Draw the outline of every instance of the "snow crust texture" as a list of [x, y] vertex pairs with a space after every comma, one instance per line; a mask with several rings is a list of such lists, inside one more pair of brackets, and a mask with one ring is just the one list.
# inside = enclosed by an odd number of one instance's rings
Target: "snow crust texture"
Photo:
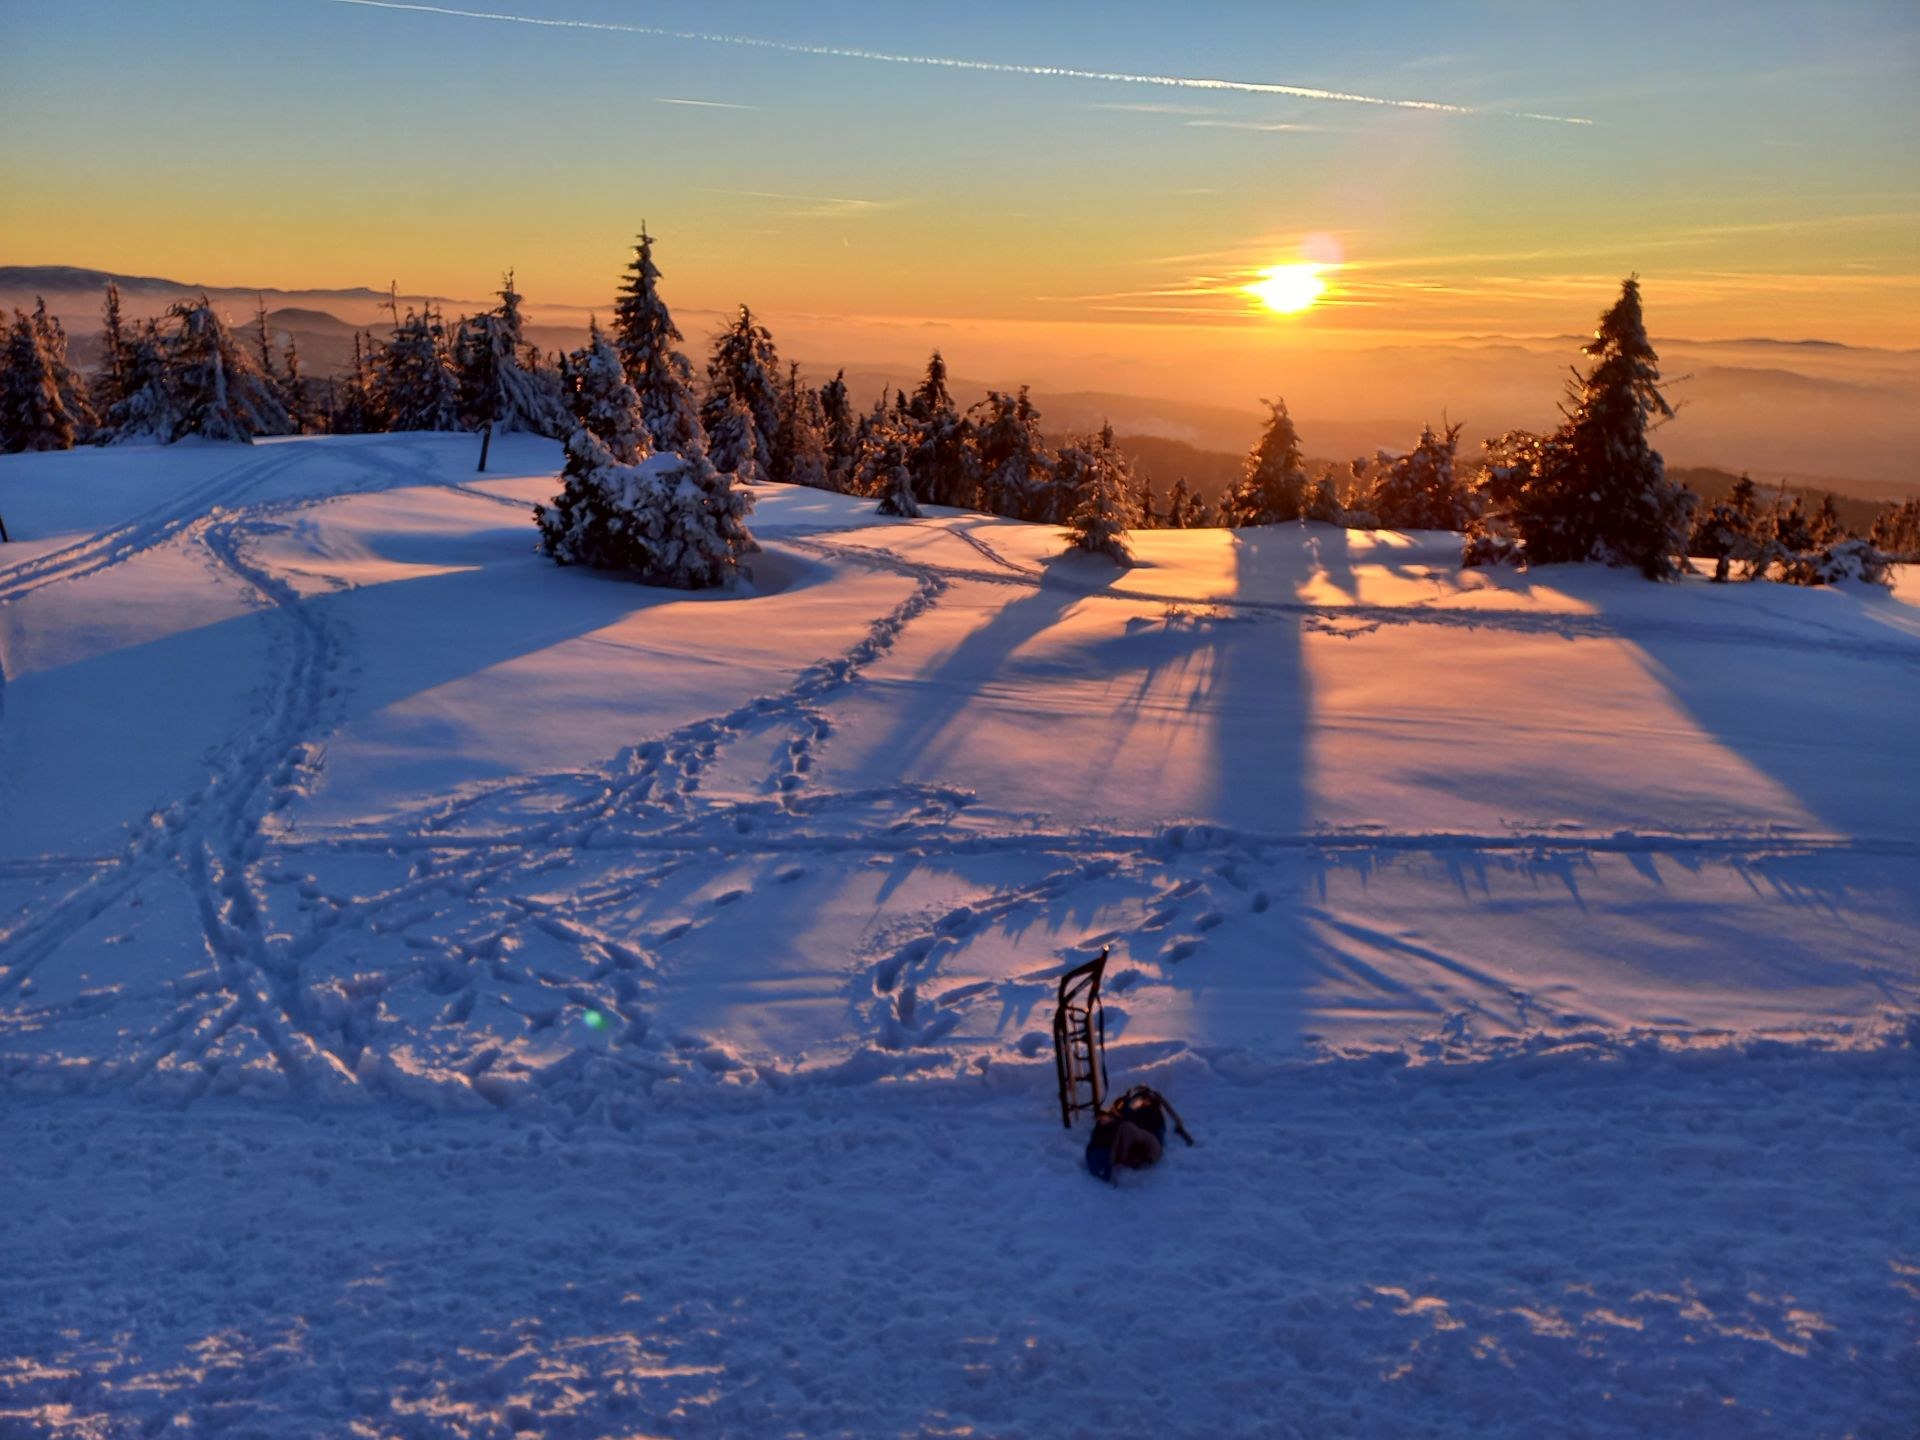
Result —
[[[0, 716], [0, 1434], [511, 1434], [1910, 1435], [1920, 1408], [1919, 1038], [1920, 616], [1912, 589], [1656, 586], [1591, 566], [1462, 575], [1455, 537], [1308, 526], [1138, 533], [1133, 568], [1061, 553], [1058, 530], [938, 510], [905, 520], [817, 489], [758, 487], [752, 579], [723, 592], [655, 591], [536, 556], [531, 508], [553, 494], [556, 443], [497, 436], [493, 476], [473, 477], [469, 437], [412, 435], [8, 457], [1, 464]], [[1114, 1191], [1093, 1185], [1050, 1104], [1053, 977], [1108, 944], [1110, 1066], [1172, 1093], [1204, 1144]]]

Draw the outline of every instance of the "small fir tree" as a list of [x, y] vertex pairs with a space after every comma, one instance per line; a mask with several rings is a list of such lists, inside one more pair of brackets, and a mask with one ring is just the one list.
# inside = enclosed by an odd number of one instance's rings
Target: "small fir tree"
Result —
[[1192, 528], [1191, 509], [1195, 499], [1183, 475], [1176, 479], [1169, 496], [1164, 527], [1175, 529]]
[[653, 452], [651, 437], [643, 422], [638, 393], [626, 375], [624, 360], [616, 345], [591, 318], [588, 344], [567, 357], [562, 366], [563, 386], [570, 414], [600, 440], [619, 463], [632, 465]]
[[857, 424], [852, 409], [843, 369], [818, 392], [822, 437], [828, 476], [828, 488], [844, 492], [851, 488], [853, 468], [858, 448]]
[[646, 233], [644, 222], [615, 305], [614, 335], [630, 383], [640, 397], [640, 409], [656, 450], [690, 456], [704, 448], [705, 441], [693, 393], [693, 370], [679, 347], [685, 342], [658, 290], [661, 273], [652, 259], [653, 238]]
[[724, 584], [734, 577], [744, 556], [758, 549], [745, 523], [754, 498], [714, 469], [705, 454], [654, 453], [638, 393], [627, 380], [622, 354], [595, 327], [589, 345], [569, 358], [565, 370], [568, 400], [576, 425], [567, 442], [562, 494], [535, 510], [542, 551], [561, 563], [621, 571], [644, 583], [691, 589]]
[[823, 489], [832, 488], [824, 431], [824, 416], [819, 392], [801, 384], [798, 362], [789, 364], [788, 383], [782, 394], [780, 432], [784, 439], [781, 457], [785, 469], [781, 477], [785, 482]]
[[454, 431], [462, 429], [460, 385], [452, 364], [442, 324], [431, 308], [417, 313], [410, 308], [379, 355], [374, 372], [374, 405], [386, 416], [387, 428], [396, 431]]
[[281, 403], [287, 413], [292, 434], [307, 434], [315, 428], [316, 422], [295, 337], [289, 333], [283, 368], [277, 380]]
[[1825, 547], [1845, 537], [1845, 528], [1839, 514], [1835, 496], [1830, 492], [1823, 495], [1819, 506], [1810, 522], [1810, 528], [1813, 544], [1818, 547]]
[[937, 350], [931, 356], [923, 380], [905, 406], [905, 413], [915, 432], [909, 463], [919, 495], [925, 503], [973, 509], [980, 503], [981, 464], [972, 425], [956, 410], [947, 386], [947, 366]]
[[1024, 386], [1012, 398], [1002, 392], [991, 392], [978, 408], [984, 412], [976, 428], [982, 506], [993, 513], [1026, 521], [1062, 524], [1069, 516], [1056, 510], [1052, 458], [1042, 438], [1037, 413]]
[[104, 423], [107, 415], [127, 394], [131, 341], [123, 318], [119, 290], [116, 282], [109, 280], [103, 304], [103, 323], [100, 364], [90, 387], [96, 407]]
[[329, 431], [335, 434], [355, 434], [376, 433], [386, 429], [385, 417], [379, 406], [374, 383], [373, 344], [370, 334], [355, 332], [349, 368], [339, 380], [330, 405]]
[[1161, 528], [1163, 517], [1156, 510], [1151, 475], [1141, 470], [1136, 477], [1133, 499], [1138, 518], [1135, 528], [1146, 530]]
[[248, 443], [257, 436], [287, 434], [291, 425], [274, 387], [228, 329], [204, 294], [198, 301], [178, 301], [167, 312], [173, 328], [166, 338], [165, 377], [177, 416], [169, 441], [192, 435], [209, 440]]
[[1345, 525], [1348, 517], [1340, 503], [1332, 472], [1322, 474], [1309, 484], [1301, 518], [1310, 522]]
[[1920, 561], [1920, 498], [1911, 498], [1897, 506], [1888, 506], [1876, 519], [1870, 533], [1870, 542], [1878, 549], [1899, 560], [1907, 562]]
[[855, 493], [875, 497], [879, 500], [876, 514], [902, 518], [918, 518], [922, 512], [915, 492], [910, 462], [915, 433], [895, 416], [883, 413], [871, 420], [854, 471]]
[[1666, 478], [1661, 457], [1647, 442], [1652, 417], [1671, 418], [1674, 412], [1660, 393], [1657, 357], [1645, 333], [1637, 277], [1629, 277], [1584, 350], [1595, 362], [1586, 375], [1570, 387], [1565, 423], [1541, 444], [1528, 469], [1512, 476], [1511, 497], [1502, 515], [1531, 563], [1595, 561], [1638, 568], [1651, 579], [1679, 574], [1691, 528], [1692, 493]]
[[1750, 536], [1757, 534], [1759, 514], [1757, 488], [1749, 475], [1743, 472], [1734, 483], [1730, 489], [1727, 503], [1734, 512], [1743, 531]]
[[1221, 504], [1222, 523], [1231, 529], [1276, 524], [1300, 519], [1306, 506], [1307, 484], [1299, 439], [1283, 398], [1265, 401], [1271, 411], [1266, 427], [1243, 464], [1242, 473]]
[[490, 424], [503, 433], [523, 432], [559, 439], [571, 426], [562, 399], [558, 374], [537, 363], [537, 354], [526, 345], [520, 295], [514, 287], [514, 271], [506, 271], [495, 310], [462, 320], [459, 328], [456, 352], [463, 420], [474, 429]]
[[1426, 425], [1414, 450], [1397, 457], [1382, 451], [1359, 505], [1385, 528], [1464, 531], [1478, 514], [1471, 493], [1456, 477], [1456, 451], [1461, 425], [1448, 424], [1439, 435]]
[[42, 336], [31, 317], [16, 308], [12, 326], [8, 332], [0, 375], [0, 453], [72, 449], [75, 438], [75, 424], [62, 399]]
[[[762, 475], [770, 476], [782, 469], [779, 428], [779, 362], [770, 333], [743, 304], [734, 321], [716, 337], [707, 369], [708, 393], [700, 415], [710, 438], [734, 399], [745, 407], [751, 422], [753, 449]], [[715, 465], [721, 462], [716, 452]]]
[[716, 409], [710, 402], [707, 408], [708, 454], [715, 469], [743, 484], [758, 484], [766, 479], [756, 429], [751, 412], [738, 396], [728, 395], [724, 404]]
[[1723, 584], [1730, 578], [1731, 564], [1751, 541], [1743, 527], [1739, 513], [1730, 503], [1716, 503], [1706, 512], [1697, 514], [1688, 547], [1690, 557], [1713, 560], [1715, 566], [1712, 581]]
[[1106, 425], [1098, 435], [1066, 444], [1059, 453], [1058, 468], [1072, 483], [1075, 502], [1068, 519], [1069, 549], [1102, 555], [1125, 567], [1133, 562], [1127, 533], [1138, 521], [1135, 482], [1128, 463], [1115, 445], [1111, 425]]
[[63, 406], [74, 427], [76, 441], [91, 440], [98, 421], [85, 378], [72, 367], [69, 358], [68, 338], [60, 321], [48, 312], [43, 298], [36, 297], [33, 325], [43, 349]]
[[123, 394], [108, 410], [97, 440], [105, 444], [166, 443], [172, 439], [181, 421], [168, 381], [166, 345], [156, 320], [149, 320], [141, 326], [136, 337], [127, 344], [122, 376]]

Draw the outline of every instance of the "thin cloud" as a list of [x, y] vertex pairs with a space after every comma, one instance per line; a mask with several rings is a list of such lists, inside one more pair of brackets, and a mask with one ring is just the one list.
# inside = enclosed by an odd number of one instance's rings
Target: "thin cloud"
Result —
[[1226, 129], [1270, 133], [1325, 133], [1330, 127], [1312, 124], [1291, 122], [1268, 122], [1196, 119], [1187, 121], [1186, 125], [1190, 128]]
[[1085, 108], [1096, 110], [1151, 114], [1178, 115], [1213, 115], [1221, 113], [1219, 107], [1160, 102], [1093, 102]]
[[780, 212], [792, 218], [834, 218], [843, 219], [866, 215], [894, 207], [898, 202], [848, 197], [813, 196], [776, 192], [712, 188], [707, 193], [757, 199], [790, 202], [804, 208]]
[[654, 97], [656, 103], [679, 106], [742, 111], [758, 111], [766, 107], [739, 103], [675, 97]]
[[[1461, 115], [1505, 112], [1428, 100], [1377, 96], [1314, 87], [1202, 77], [1165, 76], [903, 54], [857, 48], [794, 43], [755, 37], [593, 21], [536, 17], [388, 0], [326, 0], [335, 4], [549, 28], [619, 33], [798, 54], [964, 71], [1139, 85], [1203, 91], [1285, 96], [1294, 98]], [[1571, 125], [1592, 125], [1588, 118], [1531, 114], [1518, 117]]]

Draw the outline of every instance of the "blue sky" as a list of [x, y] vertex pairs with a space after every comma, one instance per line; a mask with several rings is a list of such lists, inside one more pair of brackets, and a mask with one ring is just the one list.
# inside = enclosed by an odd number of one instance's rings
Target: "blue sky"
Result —
[[1920, 9], [1910, 5], [1225, 4], [705, 5], [608, 0], [502, 0], [463, 7], [541, 19], [712, 32], [785, 44], [1179, 78], [1222, 78], [1438, 102], [1469, 113], [923, 65], [305, 0], [210, 0], [173, 4], [7, 0], [0, 60], [0, 192], [7, 196], [0, 263], [72, 263], [221, 284], [370, 285], [480, 295], [508, 263], [537, 302], [599, 304], [643, 215], [656, 231], [683, 304], [725, 306], [747, 291], [770, 312], [1115, 326], [1270, 327], [1241, 289], [1264, 266], [1297, 260], [1310, 236], [1333, 236], [1344, 263], [1308, 328], [1446, 333], [1580, 329], [1605, 297], [1587, 291], [1637, 267], [1695, 333], [1813, 333], [1887, 344], [1914, 321], [1920, 208]]

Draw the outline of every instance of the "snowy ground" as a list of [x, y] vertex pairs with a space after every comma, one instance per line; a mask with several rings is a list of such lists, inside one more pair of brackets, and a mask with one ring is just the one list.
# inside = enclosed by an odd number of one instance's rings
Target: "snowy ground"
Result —
[[[754, 582], [727, 596], [650, 591], [534, 557], [527, 505], [552, 493], [557, 446], [508, 440], [480, 478], [466, 437], [403, 436], [6, 458], [0, 486], [0, 714], [0, 1433], [348, 1435], [1913, 1435], [1920, 1432], [1920, 593], [1647, 584], [1588, 568], [1461, 575], [1452, 538], [1286, 528], [1140, 535], [1134, 571], [1060, 558], [1053, 531], [966, 515], [883, 522], [841, 496], [763, 489]], [[1087, 1179], [1051, 1105], [1050, 977], [1109, 942], [1112, 1068], [1169, 1091], [1203, 1142], [1114, 1192]]]

